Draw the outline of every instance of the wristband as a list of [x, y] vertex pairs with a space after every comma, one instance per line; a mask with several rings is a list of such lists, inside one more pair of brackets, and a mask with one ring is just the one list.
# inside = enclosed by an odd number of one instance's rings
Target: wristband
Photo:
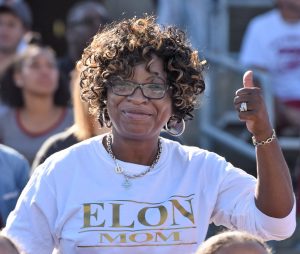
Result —
[[252, 137], [252, 141], [254, 146], [258, 146], [268, 144], [272, 142], [272, 141], [276, 139], [276, 134], [274, 129], [273, 128], [272, 136], [268, 138], [265, 140], [261, 141], [257, 141], [255, 137], [253, 135]]

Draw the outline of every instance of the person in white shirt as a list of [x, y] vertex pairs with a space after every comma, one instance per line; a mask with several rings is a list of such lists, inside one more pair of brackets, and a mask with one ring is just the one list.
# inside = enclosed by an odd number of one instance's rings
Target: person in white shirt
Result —
[[276, 116], [277, 118], [277, 129], [286, 132], [300, 134], [300, 56], [300, 0], [276, 0], [277, 8], [258, 16], [251, 20], [246, 31], [243, 41], [240, 54], [240, 61], [243, 65], [258, 68], [269, 73], [270, 77], [271, 90], [273, 91], [276, 102], [277, 110]]
[[174, 27], [160, 27], [151, 15], [143, 18], [133, 18], [111, 24], [95, 35], [92, 42], [84, 51], [77, 68], [81, 71], [81, 94], [102, 126], [111, 127], [111, 132], [91, 138], [52, 155], [36, 169], [20, 198], [15, 209], [9, 216], [4, 233], [17, 241], [26, 253], [49, 254], [53, 252], [89, 254], [100, 253], [191, 253], [196, 251], [199, 244], [204, 241], [210, 223], [247, 231], [266, 239], [280, 240], [291, 236], [295, 228], [295, 204], [289, 172], [274, 132], [270, 123], [260, 89], [253, 86], [252, 72], [246, 72], [242, 88], [235, 93], [234, 104], [239, 116], [253, 135], [257, 153], [258, 180], [232, 165], [219, 155], [196, 147], [185, 146], [159, 136], [163, 128], [174, 135], [180, 135], [184, 130], [185, 122], [193, 118], [192, 113], [205, 89], [203, 74], [204, 62], [199, 59], [198, 52], [192, 49], [183, 32]]

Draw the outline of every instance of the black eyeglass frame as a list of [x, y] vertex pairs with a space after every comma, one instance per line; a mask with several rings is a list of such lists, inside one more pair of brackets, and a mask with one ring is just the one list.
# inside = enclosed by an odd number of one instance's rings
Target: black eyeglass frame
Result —
[[[153, 82], [147, 83], [137, 83], [132, 81], [120, 79], [117, 79], [113, 80], [109, 80], [107, 84], [111, 89], [113, 93], [119, 96], [130, 96], [135, 93], [136, 89], [140, 88], [141, 91], [144, 97], [148, 99], [163, 99], [171, 86], [165, 83], [162, 84]], [[146, 85], [158, 85], [165, 88], [163, 91], [163, 92], [162, 96], [158, 97], [153, 97], [145, 95], [145, 94], [144, 90]], [[134, 85], [134, 88], [131, 93], [126, 94], [122, 94], [115, 91], [114, 89], [115, 83], [116, 81], [124, 83], [129, 83], [132, 85]], [[150, 87], [149, 89], [151, 90]]]

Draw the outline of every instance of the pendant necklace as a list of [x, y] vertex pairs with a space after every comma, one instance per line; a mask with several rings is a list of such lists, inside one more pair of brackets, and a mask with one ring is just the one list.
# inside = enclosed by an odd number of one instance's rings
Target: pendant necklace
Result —
[[117, 174], [122, 174], [124, 177], [124, 181], [122, 184], [122, 186], [126, 189], [130, 188], [132, 183], [131, 182], [130, 180], [140, 177], [144, 176], [145, 175], [153, 169], [158, 162], [160, 158], [162, 150], [162, 147], [160, 138], [159, 137], [158, 144], [158, 150], [155, 158], [151, 165], [145, 170], [138, 174], [129, 174], [126, 172], [124, 170], [118, 163], [116, 158], [112, 151], [112, 134], [108, 134], [106, 137], [106, 141], [107, 147], [108, 152], [112, 158], [115, 164], [115, 169], [114, 169]]

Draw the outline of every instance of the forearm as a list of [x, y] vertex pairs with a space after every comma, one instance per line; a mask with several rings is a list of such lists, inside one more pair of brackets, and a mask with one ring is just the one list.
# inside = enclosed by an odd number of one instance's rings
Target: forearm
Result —
[[265, 214], [269, 216], [278, 218], [282, 218], [288, 215], [292, 209], [294, 201], [292, 184], [289, 169], [286, 163], [277, 139], [274, 139], [271, 143], [262, 145], [256, 147], [257, 164], [257, 168], [258, 182], [256, 192], [256, 204], [259, 210], [260, 210]]

